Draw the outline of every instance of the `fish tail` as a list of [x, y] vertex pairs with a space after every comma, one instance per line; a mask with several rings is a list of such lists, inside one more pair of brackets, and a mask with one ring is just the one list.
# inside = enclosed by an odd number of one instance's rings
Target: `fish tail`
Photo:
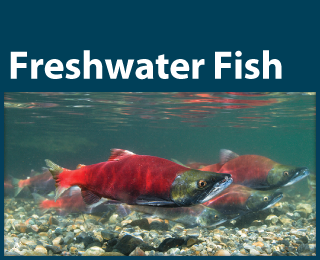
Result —
[[11, 176], [11, 182], [14, 188], [14, 197], [16, 197], [21, 191], [24, 187], [25, 186], [20, 187], [22, 186], [19, 186], [19, 181], [20, 183], [21, 179], [18, 179]]
[[46, 207], [44, 204], [44, 200], [45, 202], [46, 198], [36, 193], [32, 193], [33, 198], [37, 205], [38, 203], [41, 214], [43, 214], [47, 212], [50, 208], [51, 207]]
[[53, 178], [55, 181], [56, 190], [55, 192], [55, 196], [54, 198], [56, 203], [57, 200], [62, 194], [63, 193], [71, 187], [71, 186], [64, 187], [62, 186], [61, 185], [59, 176], [64, 170], [65, 169], [60, 166], [47, 159], [45, 161], [48, 168], [51, 173]]

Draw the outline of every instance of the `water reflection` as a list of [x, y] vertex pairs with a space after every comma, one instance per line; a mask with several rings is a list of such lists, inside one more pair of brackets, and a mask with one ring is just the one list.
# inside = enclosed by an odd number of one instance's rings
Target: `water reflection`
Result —
[[[5, 115], [14, 110], [21, 110], [21, 117], [15, 117], [12, 123], [17, 124], [41, 124], [46, 119], [45, 125], [52, 120], [54, 127], [69, 127], [72, 120], [87, 120], [92, 124], [104, 124], [104, 129], [115, 129], [119, 127], [129, 126], [134, 122], [141, 122], [142, 127], [147, 124], [152, 127], [167, 128], [188, 126], [189, 127], [236, 127], [257, 128], [263, 126], [274, 127], [302, 126], [307, 129], [315, 127], [315, 92], [216, 92], [206, 93], [184, 92], [146, 92], [142, 93], [130, 92], [93, 92], [89, 93], [81, 92], [27, 92], [23, 93], [13, 92], [6, 92], [4, 96]], [[284, 124], [282, 120], [291, 117], [297, 120], [290, 121], [290, 125]]]

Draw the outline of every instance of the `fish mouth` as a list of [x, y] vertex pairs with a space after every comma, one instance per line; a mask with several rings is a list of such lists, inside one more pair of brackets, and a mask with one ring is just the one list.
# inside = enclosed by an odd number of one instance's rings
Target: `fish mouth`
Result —
[[233, 181], [233, 180], [231, 177], [231, 175], [227, 175], [225, 178], [218, 182], [214, 184], [212, 188], [204, 194], [204, 198], [199, 200], [199, 203], [203, 203], [215, 197], [216, 196], [230, 185]]
[[273, 206], [274, 205], [283, 198], [283, 194], [282, 192], [278, 192], [275, 196], [271, 201], [270, 204], [262, 209], [260, 210], [264, 210], [269, 208]]
[[293, 184], [308, 176], [310, 173], [309, 169], [305, 167], [301, 168], [299, 168], [295, 174], [288, 183], [287, 183], [283, 186], [288, 186]]

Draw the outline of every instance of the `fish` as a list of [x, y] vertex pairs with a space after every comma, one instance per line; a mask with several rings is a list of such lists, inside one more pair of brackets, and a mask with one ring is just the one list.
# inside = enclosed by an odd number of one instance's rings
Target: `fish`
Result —
[[203, 206], [202, 204], [197, 205], [188, 207], [178, 207], [174, 208], [162, 207], [155, 207], [135, 205], [131, 205], [121, 204], [121, 206], [125, 208], [125, 211], [134, 211], [147, 214], [153, 217], [157, 217], [161, 219], [166, 219], [175, 222], [180, 223], [187, 227], [193, 228], [198, 226], [203, 227], [211, 227], [219, 225], [227, 221], [227, 217], [225, 216], [215, 209]]
[[255, 190], [245, 186], [236, 184], [232, 184], [218, 195], [214, 198], [202, 204], [205, 206], [216, 210], [222, 214], [229, 217], [230, 219], [234, 219], [238, 217], [246, 214], [250, 212], [255, 212], [263, 210], [269, 208], [282, 199], [283, 193], [279, 190], [272, 190], [268, 191], [260, 190]]
[[90, 213], [103, 212], [108, 211], [113, 203], [110, 203], [108, 199], [103, 200], [97, 205], [91, 206], [86, 204], [83, 200], [81, 193], [81, 189], [76, 186], [71, 187], [69, 192], [65, 192], [56, 202], [54, 199], [49, 199], [36, 193], [32, 193], [34, 200], [38, 205], [42, 213], [44, 213], [50, 209], [55, 209], [60, 215], [64, 215], [70, 213]]
[[257, 155], [243, 155], [241, 156], [229, 150], [223, 149], [220, 152], [220, 162], [216, 164], [211, 165], [198, 169], [201, 171], [212, 171], [220, 173], [227, 173], [231, 174], [234, 184], [240, 184], [254, 189], [269, 190], [291, 185], [299, 181], [308, 176], [311, 173], [307, 167], [299, 167], [280, 164], [266, 157]]
[[33, 176], [23, 180], [12, 177], [12, 184], [14, 187], [14, 195], [15, 197], [20, 193], [22, 189], [26, 187], [30, 189], [33, 192], [44, 194], [50, 193], [50, 192], [55, 190], [55, 182], [50, 172], [47, 168], [43, 168], [43, 173], [41, 174], [34, 173], [34, 170], [30, 173], [35, 176]]
[[63, 168], [47, 159], [45, 161], [56, 183], [56, 191], [55, 200], [57, 200], [64, 191], [75, 185], [79, 186], [85, 203], [91, 205], [99, 202], [101, 198], [105, 198], [118, 201], [132, 205], [169, 206], [172, 207], [189, 206], [199, 204], [209, 200], [221, 192], [232, 183], [231, 175], [211, 172], [205, 172], [185, 167], [165, 159], [153, 156], [145, 155], [138, 155], [127, 150], [119, 149], [111, 149], [111, 155], [108, 161], [86, 166], [82, 166], [75, 170], [71, 170]]

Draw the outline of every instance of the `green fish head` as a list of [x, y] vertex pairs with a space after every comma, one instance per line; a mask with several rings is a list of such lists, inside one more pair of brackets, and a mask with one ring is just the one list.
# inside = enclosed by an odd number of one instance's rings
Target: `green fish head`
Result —
[[205, 208], [202, 212], [197, 218], [196, 221], [199, 226], [204, 227], [209, 227], [218, 225], [223, 223], [227, 221], [228, 219], [227, 217], [218, 211], [212, 208], [206, 207]]
[[246, 205], [247, 209], [254, 212], [266, 209], [272, 206], [279, 201], [283, 197], [283, 193], [279, 191], [261, 191], [255, 190], [252, 194], [247, 200]]
[[170, 195], [173, 202], [179, 206], [189, 206], [203, 203], [211, 199], [215, 196], [221, 192], [231, 184], [233, 180], [230, 174], [226, 174], [211, 172], [202, 171], [191, 169], [177, 176], [171, 186]]
[[310, 174], [310, 171], [305, 167], [297, 167], [284, 165], [280, 164], [276, 164], [269, 172], [267, 176], [267, 181], [271, 189], [272, 188], [276, 188], [284, 186], [287, 186], [297, 182], [304, 178]]

